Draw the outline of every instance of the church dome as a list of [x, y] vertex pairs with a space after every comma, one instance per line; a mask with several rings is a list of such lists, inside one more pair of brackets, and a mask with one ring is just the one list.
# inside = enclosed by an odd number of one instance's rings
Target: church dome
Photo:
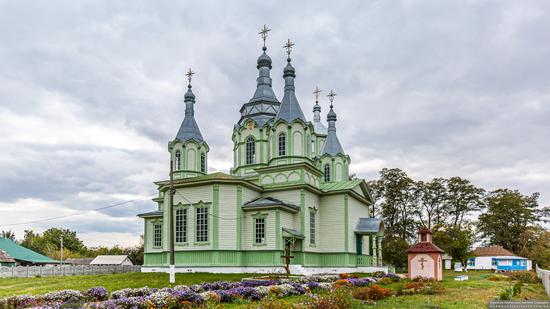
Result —
[[269, 67], [270, 69], [272, 68], [271, 63], [272, 65], [272, 61], [270, 57], [265, 52], [267, 48], [265, 47], [263, 47], [263, 52], [258, 58], [257, 62], [257, 66], [258, 70], [260, 67]]
[[335, 121], [337, 120], [337, 116], [333, 109], [331, 108], [328, 114], [327, 115], [327, 121]]

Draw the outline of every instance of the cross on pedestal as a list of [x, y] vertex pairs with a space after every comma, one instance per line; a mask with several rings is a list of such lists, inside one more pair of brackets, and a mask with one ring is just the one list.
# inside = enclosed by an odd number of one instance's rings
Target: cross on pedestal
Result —
[[290, 269], [289, 267], [291, 259], [291, 258], [295, 257], [290, 255], [290, 242], [287, 242], [285, 246], [285, 255], [281, 256], [281, 258], [285, 258], [285, 268], [287, 275], [290, 275]]
[[422, 257], [419, 261], [421, 265], [421, 268], [423, 271], [424, 267], [424, 262], [427, 262], [427, 260]]

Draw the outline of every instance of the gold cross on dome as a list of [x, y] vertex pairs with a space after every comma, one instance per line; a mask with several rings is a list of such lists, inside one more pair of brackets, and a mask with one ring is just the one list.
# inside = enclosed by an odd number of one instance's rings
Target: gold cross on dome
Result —
[[318, 102], [319, 96], [319, 95], [321, 91], [318, 87], [317, 85], [316, 87], [313, 92], [313, 93], [315, 97], [316, 102]]
[[285, 48], [287, 51], [288, 57], [290, 57], [290, 54], [294, 45], [296, 45], [289, 39], [288, 39], [286, 44], [282, 47]]
[[328, 93], [327, 98], [328, 96], [331, 103], [331, 107], [334, 99], [334, 98], [337, 94], [332, 91], [334, 90], [331, 90], [329, 94]]
[[192, 78], [192, 76], [196, 73], [192, 71], [190, 67], [189, 70], [185, 75], [187, 76], [187, 78], [190, 86]]
[[265, 46], [266, 39], [268, 36], [268, 32], [272, 30], [268, 28], [267, 28], [265, 24], [264, 25], [263, 27], [259, 33], [261, 37], [263, 40], [263, 45], [265, 48], [266, 44]]

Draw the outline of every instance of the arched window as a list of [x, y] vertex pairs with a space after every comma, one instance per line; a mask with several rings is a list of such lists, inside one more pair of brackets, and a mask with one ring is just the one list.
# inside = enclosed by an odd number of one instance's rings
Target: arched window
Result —
[[175, 158], [174, 169], [176, 170], [180, 170], [181, 168], [181, 154], [179, 150], [178, 149], [175, 153]]
[[201, 153], [200, 163], [201, 165], [201, 172], [206, 173], [206, 157], [205, 153]]
[[255, 142], [253, 137], [248, 137], [246, 141], [246, 164], [253, 164], [255, 161]]
[[330, 167], [328, 163], [324, 165], [324, 181], [326, 182], [330, 182]]
[[311, 154], [311, 136], [309, 135], [307, 135], [306, 150], [306, 156], [310, 156]]
[[278, 142], [279, 156], [283, 156], [286, 155], [286, 137], [285, 133], [280, 133], [278, 136]]

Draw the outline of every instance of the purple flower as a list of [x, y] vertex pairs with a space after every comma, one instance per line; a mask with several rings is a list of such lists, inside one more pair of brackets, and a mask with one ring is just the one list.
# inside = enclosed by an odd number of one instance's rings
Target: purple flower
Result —
[[93, 301], [102, 301], [107, 299], [108, 292], [107, 291], [104, 287], [95, 287], [88, 289], [85, 293], [85, 295]]
[[201, 303], [203, 302], [203, 298], [197, 293], [191, 290], [177, 290], [173, 292], [174, 297], [180, 302], [184, 301], [188, 301], [194, 303]]

